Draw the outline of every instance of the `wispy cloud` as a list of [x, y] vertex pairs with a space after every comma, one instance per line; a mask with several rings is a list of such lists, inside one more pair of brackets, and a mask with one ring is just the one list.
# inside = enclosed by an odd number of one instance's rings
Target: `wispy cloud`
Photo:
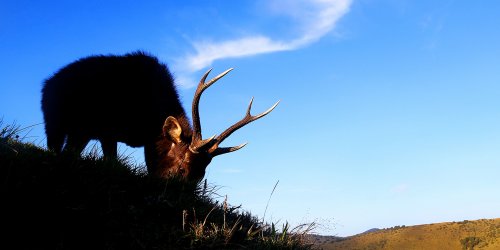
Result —
[[317, 41], [322, 37], [331, 32], [339, 19], [348, 12], [352, 0], [300, 0], [296, 1], [291, 4], [287, 1], [281, 0], [271, 0], [267, 3], [269, 8], [279, 6], [279, 11], [288, 17], [293, 19], [299, 27], [293, 27], [300, 31], [294, 39], [282, 40], [277, 33], [272, 37], [264, 35], [258, 35], [243, 37], [215, 42], [199, 41], [193, 41], [192, 43], [195, 53], [186, 55], [178, 60], [176, 68], [182, 72], [177, 81], [186, 88], [194, 83], [184, 74], [189, 74], [205, 68], [211, 65], [216, 60], [249, 56], [275, 52], [295, 50], [306, 46]]
[[215, 43], [195, 42], [194, 47], [197, 53], [186, 57], [185, 62], [189, 71], [196, 71], [202, 69], [208, 66], [218, 59], [231, 58], [248, 56], [279, 51], [289, 50], [293, 49], [290, 44], [274, 41], [267, 37], [261, 36], [257, 36], [253, 37], [247, 37]]

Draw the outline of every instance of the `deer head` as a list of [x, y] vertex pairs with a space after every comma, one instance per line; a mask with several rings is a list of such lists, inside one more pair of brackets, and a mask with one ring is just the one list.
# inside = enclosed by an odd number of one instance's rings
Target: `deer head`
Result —
[[192, 133], [186, 134], [192, 134], [191, 138], [183, 136], [183, 129], [191, 129], [183, 125], [181, 121], [170, 115], [165, 121], [163, 127], [163, 136], [168, 139], [171, 143], [164, 159], [168, 164], [160, 164], [160, 166], [169, 166], [169, 168], [162, 170], [161, 177], [176, 175], [189, 180], [200, 180], [204, 177], [206, 168], [211, 161], [213, 157], [223, 154], [236, 151], [244, 147], [246, 143], [237, 146], [229, 147], [219, 147], [220, 144], [229, 136], [237, 130], [248, 124], [269, 114], [279, 103], [279, 101], [266, 111], [258, 115], [251, 115], [251, 110], [253, 98], [251, 100], [244, 117], [239, 121], [227, 129], [218, 136], [213, 136], [207, 139], [202, 139], [201, 127], [198, 107], [201, 95], [206, 89], [230, 72], [232, 67], [207, 82], [205, 82], [211, 70], [209, 70], [204, 74], [199, 83], [194, 96], [192, 104], [192, 114], [193, 124]]

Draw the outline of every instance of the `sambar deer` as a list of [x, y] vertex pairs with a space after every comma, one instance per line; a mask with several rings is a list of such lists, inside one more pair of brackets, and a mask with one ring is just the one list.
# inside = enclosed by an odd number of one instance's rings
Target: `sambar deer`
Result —
[[233, 125], [216, 137], [202, 139], [200, 120], [198, 107], [201, 95], [209, 87], [233, 69], [228, 69], [206, 83], [210, 70], [203, 75], [195, 92], [192, 104], [192, 128], [180, 102], [173, 78], [168, 68], [155, 57], [139, 51], [121, 56], [111, 55], [90, 56], [68, 64], [46, 80], [42, 90], [42, 104], [48, 148], [57, 153], [64, 151], [73, 151], [80, 154], [91, 139], [99, 139], [105, 157], [117, 158], [117, 142], [122, 142], [133, 147], [144, 146], [145, 160], [149, 174], [160, 177], [179, 176], [188, 180], [199, 180], [204, 177], [206, 168], [213, 157], [240, 149], [247, 144], [231, 147], [218, 147], [224, 140], [239, 128], [268, 114], [278, 105], [279, 101], [266, 111], [256, 116], [251, 115], [252, 100], [243, 119]]

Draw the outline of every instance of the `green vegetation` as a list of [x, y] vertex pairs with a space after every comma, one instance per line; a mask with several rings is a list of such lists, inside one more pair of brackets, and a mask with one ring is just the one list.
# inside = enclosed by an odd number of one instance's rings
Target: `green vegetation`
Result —
[[467, 237], [459, 241], [462, 245], [462, 249], [465, 250], [474, 250], [474, 246], [475, 248], [481, 241], [479, 238], [475, 237]]
[[204, 183], [187, 183], [174, 179], [167, 180], [150, 177], [137, 166], [133, 166], [128, 159], [105, 160], [92, 153], [82, 157], [68, 154], [57, 156], [33, 144], [21, 141], [19, 126], [0, 126], [0, 176], [1, 194], [0, 218], [2, 231], [0, 245], [1, 249], [242, 249], [311, 249], [313, 245], [305, 243], [305, 237], [313, 225], [305, 225], [292, 230], [286, 222], [280, 230], [273, 224], [265, 224], [247, 212], [241, 212], [239, 207], [228, 205], [227, 198], [222, 202], [214, 201], [216, 188]]

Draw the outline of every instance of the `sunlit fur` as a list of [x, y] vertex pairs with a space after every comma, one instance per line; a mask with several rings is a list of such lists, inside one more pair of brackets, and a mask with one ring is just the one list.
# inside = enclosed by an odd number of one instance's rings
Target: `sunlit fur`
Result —
[[[211, 158], [204, 153], [193, 153], [188, 148], [191, 142], [192, 129], [178, 96], [173, 78], [166, 65], [159, 62], [158, 59], [143, 52], [136, 52], [122, 56], [108, 55], [89, 56], [76, 61], [64, 67], [45, 81], [42, 92], [42, 109], [44, 116], [48, 148], [57, 153], [68, 151], [81, 152], [91, 139], [100, 140], [105, 157], [116, 157], [117, 142], [123, 142], [132, 147], [144, 146], [146, 164], [149, 173], [161, 177], [165, 177], [172, 174], [195, 180], [203, 178], [206, 168]], [[175, 144], [162, 134], [162, 126], [168, 116], [174, 116], [182, 127], [181, 144]]]

